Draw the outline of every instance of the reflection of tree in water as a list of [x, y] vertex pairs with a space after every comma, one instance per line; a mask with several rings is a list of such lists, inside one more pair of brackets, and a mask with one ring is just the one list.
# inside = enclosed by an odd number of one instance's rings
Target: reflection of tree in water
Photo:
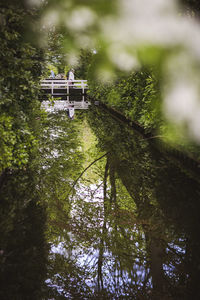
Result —
[[[40, 153], [40, 159], [27, 169], [15, 174], [8, 174], [1, 187], [1, 199], [3, 209], [1, 215], [1, 260], [3, 267], [1, 272], [3, 287], [1, 291], [2, 299], [12, 299], [11, 295], [18, 294], [20, 300], [29, 295], [29, 299], [39, 299], [43, 297], [49, 299], [142, 299], [198, 299], [199, 257], [199, 220], [198, 216], [199, 198], [199, 188], [195, 180], [173, 165], [171, 161], [163, 157], [141, 137], [101, 112], [91, 110], [88, 114], [88, 121], [98, 140], [98, 144], [93, 151], [93, 162], [99, 158], [92, 166], [95, 176], [89, 175], [76, 180], [83, 171], [83, 161], [82, 146], [78, 139], [82, 124], [77, 120], [71, 123], [63, 112], [50, 115], [46, 121], [42, 134]], [[44, 283], [45, 276], [46, 250], [44, 239], [45, 215], [40, 201], [45, 203], [47, 211], [47, 238], [51, 248], [46, 279], [47, 288]]]
[[[112, 225], [112, 236], [110, 245], [106, 242], [113, 255], [118, 254], [116, 262], [123, 263], [122, 251], [131, 256], [125, 263], [129, 266], [129, 274], [132, 283], [136, 283], [134, 290], [139, 300], [140, 295], [144, 298], [152, 297], [158, 299], [188, 299], [198, 297], [199, 293], [197, 281], [199, 277], [199, 244], [198, 240], [199, 232], [199, 220], [198, 216], [199, 198], [199, 187], [197, 183], [174, 166], [170, 161], [163, 158], [156, 150], [152, 150], [144, 140], [120, 125], [103, 116], [98, 115], [98, 125], [97, 118], [90, 118], [90, 123], [98, 138], [102, 150], [109, 152], [105, 169], [105, 174], [110, 173], [110, 197], [107, 201], [108, 215], [107, 219], [115, 212]], [[136, 210], [122, 210], [120, 202], [116, 196], [116, 186], [118, 176], [136, 205]], [[137, 252], [135, 247], [131, 248], [134, 232], [141, 232], [138, 257], [143, 268], [140, 281], [136, 282], [132, 276], [131, 269], [136, 275], [137, 271], [134, 267], [134, 256]], [[134, 220], [133, 215], [137, 216], [136, 220], [137, 230], [133, 226], [129, 229], [118, 221], [117, 215], [122, 222], [123, 212], [130, 220]], [[128, 240], [129, 249], [126, 245]], [[140, 258], [143, 253], [143, 260]]]
[[38, 193], [35, 189], [35, 184], [34, 175], [30, 170], [26, 169], [27, 170], [10, 173], [6, 172], [0, 191], [1, 195], [1, 208], [0, 219], [1, 223], [0, 230], [0, 258], [1, 262], [0, 281], [0, 299], [4, 300], [13, 299], [41, 299], [43, 294], [44, 282], [46, 274], [47, 248], [44, 235], [46, 214], [41, 205], [37, 203], [39, 199]]
[[[130, 196], [117, 178], [113, 163], [111, 162], [112, 158], [111, 154], [101, 160], [96, 171], [99, 172], [98, 183], [89, 183], [90, 179], [86, 178], [76, 185], [76, 194], [72, 197], [73, 192], [67, 197], [72, 186], [73, 181], [76, 177], [76, 171], [80, 169], [75, 164], [79, 155], [74, 148], [72, 157], [72, 167], [69, 163], [69, 169], [63, 168], [59, 169], [59, 160], [63, 165], [63, 160], [66, 155], [66, 147], [64, 151], [64, 156], [56, 156], [56, 159], [51, 156], [50, 165], [47, 170], [43, 175], [41, 181], [41, 186], [47, 187], [49, 219], [48, 221], [49, 227], [48, 233], [50, 242], [59, 248], [53, 247], [49, 262], [48, 274], [48, 283], [51, 288], [50, 296], [73, 299], [106, 298], [111, 299], [115, 296], [118, 297], [123, 294], [130, 295], [136, 294], [136, 287], [140, 288], [143, 275], [143, 271], [145, 263], [145, 254], [138, 250], [144, 248], [144, 243], [140, 226], [136, 227], [136, 218], [132, 221], [127, 220], [127, 216], [134, 214], [132, 212], [128, 213], [127, 209], [119, 207], [118, 198], [125, 207], [124, 199], [129, 199], [129, 206], [133, 207]], [[57, 143], [54, 139], [52, 147], [48, 145], [52, 142], [47, 139], [48, 144], [44, 149], [54, 149], [58, 154], [57, 147]], [[62, 126], [67, 126], [61, 122], [58, 132], [63, 132]], [[45, 180], [52, 184], [48, 188]], [[96, 153], [97, 158], [102, 156]], [[133, 254], [133, 248], [137, 253]], [[132, 261], [135, 261], [134, 267]], [[48, 160], [49, 154], [46, 155]], [[131, 231], [134, 226], [135, 230]], [[62, 120], [61, 115], [59, 120]]]
[[[62, 247], [66, 251], [62, 253], [52, 254], [51, 259], [51, 285], [56, 284], [63, 289], [61, 292], [64, 298], [66, 291], [71, 291], [71, 295], [72, 299], [79, 294], [80, 299], [84, 295], [86, 299], [99, 298], [110, 299], [122, 297], [135, 297], [143, 299], [149, 299], [147, 292], [151, 286], [151, 281], [147, 256], [146, 254], [143, 227], [147, 221], [138, 218], [137, 208], [135, 204], [127, 191], [123, 186], [117, 172], [117, 167], [115, 157], [110, 151], [109, 147], [101, 150], [108, 152], [107, 157], [103, 159], [98, 167], [100, 183], [92, 184], [88, 184], [88, 178], [79, 185], [76, 195], [69, 201], [72, 209], [68, 217], [60, 215], [54, 224], [58, 226], [62, 224], [60, 232], [58, 244], [63, 242]], [[59, 263], [60, 260], [67, 261], [67, 264], [62, 264], [62, 269]], [[61, 276], [55, 278], [56, 272]], [[81, 280], [87, 284], [80, 285]], [[104, 140], [101, 139], [102, 142], [104, 146]]]
[[[42, 126], [38, 130], [38, 137], [40, 145], [39, 153], [34, 153], [27, 167], [20, 171], [8, 170], [1, 175], [0, 182], [1, 205], [0, 220], [0, 258], [1, 262], [0, 281], [0, 299], [4, 300], [15, 299], [23, 300], [24, 299], [49, 299], [54, 296], [60, 298], [59, 293], [54, 293], [53, 289], [47, 287], [45, 280], [48, 278], [47, 273], [47, 263], [48, 255], [46, 238], [50, 244], [54, 242], [62, 230], [68, 226], [68, 215], [70, 208], [69, 202], [65, 201], [66, 196], [73, 182], [80, 170], [81, 158], [77, 136], [77, 130], [75, 122], [72, 127], [65, 112], [61, 112], [57, 114], [52, 114], [42, 120]], [[52, 261], [48, 268], [48, 274], [51, 274], [52, 266], [54, 262]], [[46, 218], [48, 227], [46, 225]]]

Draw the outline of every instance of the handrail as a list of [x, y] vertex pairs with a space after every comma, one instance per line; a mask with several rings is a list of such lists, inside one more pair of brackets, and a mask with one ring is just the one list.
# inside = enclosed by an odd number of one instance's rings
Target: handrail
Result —
[[55, 89], [62, 88], [66, 88], [67, 90], [67, 95], [69, 92], [69, 88], [76, 87], [80, 87], [82, 90], [83, 95], [85, 91], [85, 90], [88, 86], [87, 84], [87, 80], [73, 80], [55, 79], [43, 79], [45, 80], [41, 80], [41, 88], [44, 89], [51, 89], [51, 94], [53, 95], [54, 88]]
[[[71, 81], [71, 80], [63, 79], [59, 79], [53, 78], [55, 79], [51, 78], [53, 79], [48, 78], [50, 79], [43, 79], [40, 81]], [[74, 81], [85, 81], [85, 82], [88, 80], [79, 79], [77, 80], [72, 80]]]
[[68, 84], [72, 82], [75, 83], [83, 83], [87, 84], [87, 80], [72, 80], [74, 81], [70, 80], [59, 80], [51, 79], [53, 80], [47, 79], [43, 79], [45, 80], [41, 80], [41, 84], [44, 83], [48, 83], [53, 84], [51, 83], [56, 84], [63, 84], [61, 83]]

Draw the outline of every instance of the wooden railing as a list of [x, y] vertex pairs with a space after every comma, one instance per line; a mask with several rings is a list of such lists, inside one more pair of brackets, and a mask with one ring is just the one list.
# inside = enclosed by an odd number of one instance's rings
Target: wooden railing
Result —
[[67, 90], [67, 94], [69, 94], [69, 89], [71, 88], [80, 89], [82, 90], [82, 94], [84, 94], [88, 86], [87, 85], [87, 80], [73, 80], [73, 81], [61, 79], [46, 79], [41, 81], [41, 88], [44, 89], [51, 89], [51, 92], [52, 96], [54, 93], [54, 89], [65, 89]]

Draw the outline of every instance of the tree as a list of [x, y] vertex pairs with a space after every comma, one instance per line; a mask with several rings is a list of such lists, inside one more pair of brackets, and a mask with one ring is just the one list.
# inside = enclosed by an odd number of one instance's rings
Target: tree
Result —
[[0, 55], [1, 77], [0, 86], [1, 92], [0, 115], [0, 130], [2, 138], [0, 149], [0, 172], [2, 172], [7, 168], [22, 168], [28, 163], [30, 155], [35, 151], [37, 143], [35, 128], [39, 114], [39, 102], [37, 102], [39, 89], [38, 83], [41, 73], [41, 66], [43, 58], [42, 51], [38, 49], [25, 40], [25, 35], [26, 17], [29, 16], [29, 20], [34, 20], [34, 12], [26, 9], [21, 5], [14, 3], [10, 5], [6, 4], [0, 6], [1, 12], [1, 49]]
[[76, 68], [75, 74], [77, 79], [82, 79], [86, 80], [88, 78], [88, 74], [89, 70], [92, 60], [93, 55], [92, 50], [82, 49], [81, 51], [80, 49], [80, 54], [78, 60], [78, 62]]
[[[114, 209], [108, 211], [109, 226], [114, 221], [113, 229], [109, 231], [108, 240], [105, 233], [105, 244], [109, 247], [105, 250], [111, 249], [112, 253], [118, 256], [121, 262], [121, 254], [119, 249], [124, 249], [119, 246], [123, 236], [124, 236], [123, 247], [125, 246], [129, 233], [133, 235], [141, 231], [145, 237], [145, 245], [143, 239], [137, 235], [136, 239], [138, 242], [142, 239], [139, 249], [145, 253], [143, 265], [145, 265], [144, 276], [143, 281], [146, 285], [147, 290], [146, 294], [152, 293], [152, 297], [156, 299], [162, 298], [164, 294], [167, 300], [174, 296], [177, 299], [181, 299], [187, 295], [189, 297], [196, 297], [199, 293], [199, 289], [197, 288], [196, 281], [199, 276], [199, 271], [194, 265], [197, 260], [197, 253], [199, 253], [199, 245], [196, 234], [199, 230], [199, 219], [196, 210], [198, 200], [199, 189], [199, 185], [196, 180], [192, 180], [191, 175], [184, 170], [184, 161], [181, 166], [177, 165], [169, 155], [161, 154], [153, 145], [150, 141], [146, 140], [139, 135], [133, 132], [121, 123], [111, 120], [107, 114], [100, 114], [94, 107], [94, 112], [90, 111], [89, 123], [98, 137], [100, 149], [111, 153], [112, 159], [109, 158], [109, 164], [112, 164], [112, 170], [115, 170], [115, 182], [112, 188], [116, 190], [117, 177], [126, 188], [130, 197], [133, 205], [126, 209], [127, 202], [126, 198], [121, 201], [117, 191], [117, 205], [113, 203], [109, 205]], [[148, 280], [152, 279], [153, 288], [150, 292], [148, 289]], [[135, 247], [126, 252], [130, 255], [131, 251], [136, 251]], [[113, 220], [112, 215], [113, 211], [117, 215]], [[131, 226], [135, 220], [136, 228]], [[112, 196], [112, 189], [110, 186], [109, 191]], [[98, 118], [94, 118], [98, 113]], [[108, 242], [110, 238], [113, 242]], [[111, 133], [108, 137], [107, 132]], [[110, 175], [114, 172], [109, 171]], [[110, 182], [112, 185], [113, 178]], [[172, 269], [169, 264], [173, 265]], [[118, 245], [115, 247], [110, 245]]]

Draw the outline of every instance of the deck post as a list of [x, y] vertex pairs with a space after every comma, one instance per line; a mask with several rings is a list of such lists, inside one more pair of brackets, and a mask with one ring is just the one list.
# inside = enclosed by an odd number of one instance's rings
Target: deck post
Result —
[[53, 96], [53, 80], [51, 83], [51, 93]]
[[84, 94], [84, 83], [82, 79], [81, 83], [82, 89], [82, 94]]
[[82, 96], [81, 106], [84, 107], [85, 99], [85, 97], [83, 93]]

